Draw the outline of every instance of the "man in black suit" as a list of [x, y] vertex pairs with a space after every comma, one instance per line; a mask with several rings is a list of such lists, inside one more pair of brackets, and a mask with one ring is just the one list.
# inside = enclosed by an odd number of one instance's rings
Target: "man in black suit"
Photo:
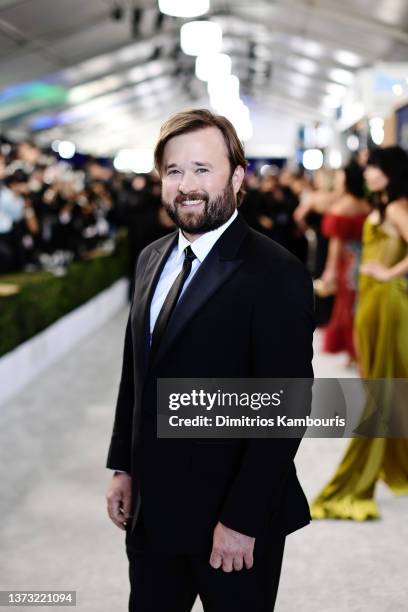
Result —
[[189, 612], [198, 593], [206, 612], [264, 612], [273, 610], [279, 579], [285, 535], [310, 523], [308, 504], [296, 476], [294, 460], [300, 439], [158, 439], [156, 426], [157, 380], [163, 378], [312, 378], [313, 297], [311, 279], [301, 263], [278, 244], [250, 229], [236, 210], [243, 197], [242, 185], [246, 164], [243, 148], [231, 123], [225, 118], [200, 109], [176, 114], [163, 125], [155, 152], [155, 163], [162, 179], [162, 201], [179, 230], [147, 246], [139, 256], [135, 276], [135, 288], [126, 331], [122, 373], [107, 467], [115, 470], [107, 492], [108, 513], [114, 524], [125, 530], [131, 589], [129, 608], [130, 612]]

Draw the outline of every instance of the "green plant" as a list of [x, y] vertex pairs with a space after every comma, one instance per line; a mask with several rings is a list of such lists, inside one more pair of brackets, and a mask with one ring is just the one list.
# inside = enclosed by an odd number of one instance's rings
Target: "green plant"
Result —
[[115, 252], [111, 255], [98, 257], [72, 263], [64, 277], [57, 277], [48, 272], [36, 272], [12, 274], [0, 276], [0, 283], [9, 283], [18, 285], [20, 289], [19, 293], [6, 297], [0, 297], [0, 356], [5, 354], [44, 329], [68, 313], [98, 294], [127, 273], [128, 269], [128, 247], [126, 238], [121, 238], [118, 242]]

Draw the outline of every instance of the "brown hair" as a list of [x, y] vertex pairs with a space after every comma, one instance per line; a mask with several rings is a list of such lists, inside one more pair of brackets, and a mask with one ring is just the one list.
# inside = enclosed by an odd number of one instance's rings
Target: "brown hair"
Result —
[[[245, 171], [247, 164], [243, 146], [232, 123], [225, 117], [221, 115], [217, 115], [206, 109], [193, 109], [180, 112], [171, 116], [161, 127], [159, 138], [154, 151], [154, 156], [155, 168], [161, 176], [164, 149], [167, 142], [172, 138], [179, 135], [195, 131], [209, 127], [216, 127], [221, 131], [227, 148], [231, 171], [231, 176], [237, 166], [242, 166]], [[242, 184], [237, 194], [237, 205], [239, 206], [242, 202], [245, 192]]]

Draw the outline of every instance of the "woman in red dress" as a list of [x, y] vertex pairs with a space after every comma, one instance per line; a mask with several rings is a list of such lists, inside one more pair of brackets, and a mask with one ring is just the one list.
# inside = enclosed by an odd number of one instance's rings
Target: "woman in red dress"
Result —
[[322, 224], [322, 232], [329, 240], [328, 255], [325, 268], [321, 278], [315, 281], [315, 291], [320, 295], [328, 295], [335, 292], [335, 299], [331, 316], [328, 324], [325, 329], [323, 348], [326, 352], [335, 353], [344, 351], [348, 353], [350, 364], [355, 358], [355, 352], [353, 338], [354, 307], [356, 294], [361, 247], [362, 226], [367, 215], [371, 209], [365, 197], [363, 170], [357, 163], [352, 162], [342, 170], [338, 170], [336, 177], [336, 191], [341, 194], [324, 217]]

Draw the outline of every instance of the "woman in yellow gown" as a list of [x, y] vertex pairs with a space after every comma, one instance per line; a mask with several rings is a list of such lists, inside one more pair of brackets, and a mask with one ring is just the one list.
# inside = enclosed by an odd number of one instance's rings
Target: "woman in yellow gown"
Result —
[[[359, 291], [354, 329], [360, 373], [363, 379], [379, 379], [408, 378], [408, 156], [400, 147], [394, 146], [372, 151], [364, 174], [368, 188], [374, 197], [375, 207], [364, 223], [363, 234], [362, 264], [360, 268]], [[382, 479], [396, 495], [408, 494], [408, 438], [386, 437], [353, 438], [334, 476], [314, 501], [311, 507], [312, 517], [316, 519], [330, 518], [349, 519], [362, 521], [379, 517], [378, 507], [374, 499], [375, 487], [378, 480]], [[367, 398], [366, 414], [370, 412]]]

